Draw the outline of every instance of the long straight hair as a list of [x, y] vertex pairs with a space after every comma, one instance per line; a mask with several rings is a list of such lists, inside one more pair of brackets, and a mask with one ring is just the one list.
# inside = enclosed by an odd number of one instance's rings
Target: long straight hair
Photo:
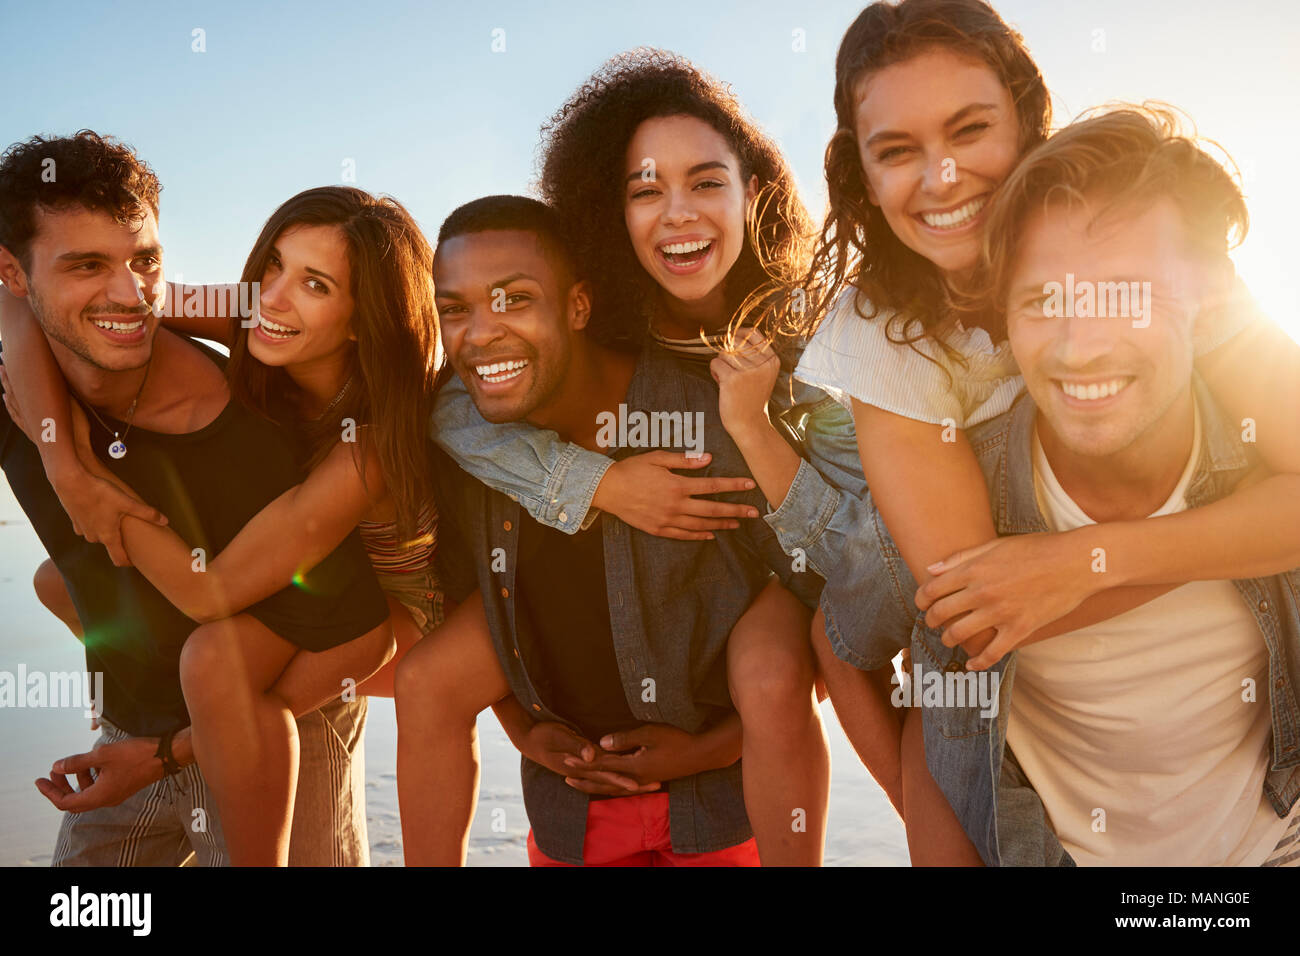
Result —
[[282, 204], [268, 219], [246, 261], [241, 278], [243, 282], [260, 282], [266, 271], [274, 245], [287, 228], [303, 225], [337, 227], [345, 242], [350, 265], [350, 289], [356, 308], [351, 320], [356, 339], [346, 358], [351, 383], [337, 406], [317, 421], [304, 422], [294, 414], [297, 386], [284, 368], [265, 365], [248, 353], [248, 329], [233, 319], [231, 356], [227, 372], [235, 398], [263, 416], [294, 428], [305, 439], [309, 469], [319, 463], [343, 437], [342, 420], [350, 418], [358, 427], [358, 463], [363, 475], [369, 444], [372, 440], [388, 491], [395, 502], [399, 535], [406, 541], [414, 536], [421, 509], [429, 504], [431, 487], [427, 440], [438, 336], [434, 300], [431, 247], [409, 212], [392, 197], [376, 197], [354, 187], [328, 186], [303, 191]]

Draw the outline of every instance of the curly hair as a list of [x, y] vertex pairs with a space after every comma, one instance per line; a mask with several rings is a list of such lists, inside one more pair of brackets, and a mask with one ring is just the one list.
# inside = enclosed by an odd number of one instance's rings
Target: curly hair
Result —
[[869, 202], [856, 133], [857, 92], [863, 77], [937, 47], [983, 61], [998, 75], [1009, 92], [1018, 117], [1021, 155], [1045, 140], [1052, 121], [1050, 95], [1021, 35], [982, 0], [905, 0], [895, 3], [881, 1], [866, 7], [847, 30], [837, 53], [834, 102], [838, 127], [824, 155], [829, 209], [807, 273], [799, 283], [812, 302], [801, 314], [791, 314], [782, 329], [794, 335], [812, 335], [846, 285], [859, 289], [858, 310], [864, 296], [871, 306], [870, 319], [887, 309], [895, 313], [902, 327], [899, 345], [913, 342], [936, 335], [955, 307], [946, 279], [937, 266], [905, 245], [894, 233], [878, 209]]
[[30, 245], [36, 234], [36, 209], [80, 205], [93, 211], [108, 212], [119, 224], [131, 226], [141, 222], [149, 211], [157, 218], [161, 186], [153, 170], [137, 156], [131, 147], [113, 138], [84, 128], [70, 137], [33, 137], [10, 146], [0, 158], [0, 243], [12, 253], [26, 271], [30, 269]]
[[747, 215], [745, 248], [725, 279], [724, 293], [729, 317], [757, 290], [776, 279], [802, 275], [807, 268], [807, 240], [814, 228], [798, 197], [791, 172], [774, 143], [743, 110], [731, 89], [680, 56], [660, 49], [636, 48], [607, 60], [542, 127], [539, 194], [556, 210], [565, 239], [592, 288], [593, 308], [589, 331], [605, 345], [627, 349], [639, 348], [653, 322], [659, 299], [659, 287], [640, 265], [627, 232], [623, 209], [626, 149], [640, 124], [651, 118], [684, 115], [701, 119], [724, 137], [740, 162], [742, 177], [756, 176], [761, 192]]
[[232, 345], [227, 371], [234, 395], [247, 407], [297, 430], [304, 438], [313, 468], [339, 441], [339, 422], [346, 418], [372, 427], [361, 431], [361, 452], [371, 438], [397, 513], [397, 526], [404, 541], [412, 538], [419, 522], [419, 512], [432, 498], [426, 427], [431, 413], [437, 339], [431, 247], [410, 213], [395, 199], [375, 196], [354, 187], [328, 186], [305, 190], [286, 201], [267, 220], [246, 261], [240, 281], [261, 282], [276, 242], [287, 228], [302, 225], [337, 226], [346, 244], [350, 266], [350, 289], [356, 308], [352, 320], [356, 341], [349, 357], [350, 384], [331, 416], [306, 424], [294, 416], [291, 396], [298, 390], [285, 369], [261, 364], [248, 352], [248, 331], [237, 318], [231, 319]]

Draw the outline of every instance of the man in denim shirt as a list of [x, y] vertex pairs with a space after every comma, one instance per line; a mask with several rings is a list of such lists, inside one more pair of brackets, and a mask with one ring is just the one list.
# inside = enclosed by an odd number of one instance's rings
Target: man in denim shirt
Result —
[[[568, 723], [587, 733], [584, 721], [618, 720], [669, 725], [697, 735], [730, 713], [725, 654], [729, 632], [774, 571], [806, 605], [815, 606], [822, 581], [815, 574], [795, 572], [767, 526], [755, 520], [713, 541], [678, 541], [643, 534], [606, 515], [598, 532], [603, 573], [594, 576], [589, 553], [570, 572], [584, 579], [569, 583], [593, 602], [607, 601], [609, 633], [588, 645], [591, 664], [566, 656], [566, 644], [590, 640], [597, 621], [588, 620], [564, 640], [552, 631], [559, 622], [538, 615], [547, 595], [537, 593], [536, 579], [549, 574], [522, 539], [542, 540], [516, 502], [463, 475], [443, 458], [439, 472], [444, 515], [465, 540], [477, 577], [496, 651], [514, 696], [536, 720]], [[503, 423], [525, 419], [590, 447], [601, 445], [600, 416], [620, 404], [629, 423], [640, 413], [665, 413], [703, 423], [703, 446], [719, 474], [745, 474], [744, 463], [719, 422], [716, 390], [705, 372], [694, 373], [652, 346], [635, 355], [615, 353], [585, 336], [586, 301], [554, 234], [544, 230], [548, 210], [533, 201], [512, 197], [491, 197], [461, 208], [445, 223], [439, 244], [439, 304], [449, 358], [486, 420]], [[667, 781], [671, 854], [722, 854], [716, 862], [731, 862], [724, 852], [750, 839], [738, 763]], [[550, 860], [582, 864], [591, 845], [588, 795], [566, 784], [561, 775], [525, 759], [524, 795], [537, 849]], [[583, 666], [610, 680], [578, 694], [566, 669]], [[453, 529], [444, 525], [442, 564], [448, 566]], [[758, 505], [759, 491], [730, 495], [731, 500]], [[545, 304], [554, 286], [564, 298], [563, 310]], [[620, 442], [615, 458], [637, 450]], [[468, 590], [449, 580], [454, 598]], [[593, 717], [584, 713], [594, 701], [601, 707]], [[608, 666], [598, 660], [613, 644]]]
[[[1029, 640], [978, 677], [996, 688], [997, 707], [926, 703], [924, 733], [927, 764], [984, 861], [992, 865], [1153, 864], [1296, 865], [1300, 779], [1300, 713], [1294, 692], [1300, 669], [1300, 573], [1291, 570], [1261, 579], [1192, 582], [1154, 598], [1150, 594], [1048, 641]], [[1028, 157], [1006, 183], [986, 223], [991, 235], [1014, 235], [1015, 243], [990, 243], [984, 277], [991, 300], [1005, 306], [1007, 333], [1028, 389], [1008, 412], [967, 433], [987, 482], [999, 536], [1087, 527], [1094, 520], [1129, 520], [1206, 505], [1232, 492], [1255, 458], [1192, 370], [1194, 321], [1230, 277], [1225, 238], [1245, 213], [1236, 188], [1213, 160], [1142, 112], [1122, 111], [1073, 125]], [[965, 652], [944, 646], [939, 631], [918, 620], [909, 640], [915, 679], [928, 685], [935, 672], [964, 671]], [[1143, 305], [1122, 314], [1107, 310], [1103, 293], [1062, 306], [1051, 298], [1067, 283], [1126, 283]], [[886, 584], [908, 574], [882, 528], [851, 573]], [[904, 645], [899, 631], [880, 631], [861, 654], [876, 667]]]

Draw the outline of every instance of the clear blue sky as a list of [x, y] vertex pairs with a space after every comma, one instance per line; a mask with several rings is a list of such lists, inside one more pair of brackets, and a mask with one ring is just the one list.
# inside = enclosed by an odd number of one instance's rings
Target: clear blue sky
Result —
[[[824, 202], [820, 161], [832, 128], [833, 59], [841, 34], [863, 5], [855, 0], [787, 0], [611, 2], [374, 2], [269, 4], [199, 2], [37, 3], [0, 0], [6, 50], [0, 65], [0, 146], [38, 132], [66, 133], [85, 126], [114, 134], [135, 145], [165, 183], [162, 222], [168, 274], [196, 282], [234, 278], [262, 222], [279, 203], [302, 188], [341, 181], [344, 159], [354, 159], [358, 186], [402, 199], [431, 234], [454, 205], [482, 194], [529, 189], [539, 125], [606, 56], [636, 45], [657, 45], [682, 53], [734, 86], [745, 105], [782, 145], [816, 214]], [[1300, 10], [1292, 0], [1094, 0], [1086, 3], [998, 0], [996, 8], [1023, 32], [1056, 98], [1058, 120], [1110, 99], [1163, 99], [1190, 112], [1203, 134], [1221, 142], [1244, 169], [1254, 226], [1238, 265], [1266, 306], [1300, 338], [1295, 258], [1300, 193], [1294, 186], [1300, 143], [1295, 117], [1300, 84]], [[192, 51], [195, 28], [205, 30], [206, 53]], [[495, 29], [504, 30], [505, 52], [492, 52]], [[805, 52], [792, 50], [795, 29], [807, 36]]]

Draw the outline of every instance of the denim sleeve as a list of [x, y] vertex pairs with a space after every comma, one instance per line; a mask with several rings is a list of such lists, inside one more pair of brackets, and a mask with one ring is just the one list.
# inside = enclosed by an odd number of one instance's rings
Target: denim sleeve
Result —
[[793, 379], [787, 371], [778, 381], [768, 413], [777, 427], [803, 459], [784, 499], [777, 508], [764, 516], [787, 554], [802, 553], [808, 564], [824, 577], [835, 568], [850, 536], [862, 525], [860, 499], [866, 492], [851, 412], [820, 389]]
[[490, 487], [517, 501], [536, 521], [571, 534], [590, 524], [591, 500], [612, 459], [564, 441], [553, 430], [543, 430], [519, 421], [492, 425], [480, 416], [460, 378], [451, 374], [436, 395], [430, 437], [465, 470]]
[[801, 459], [797, 473], [784, 500], [778, 508], [764, 516], [786, 554], [794, 555], [802, 551], [809, 566], [824, 577], [834, 565], [845, 536], [846, 526], [850, 525], [854, 499], [830, 485], [807, 460]]
[[784, 587], [797, 597], [808, 608], [815, 610], [821, 597], [824, 581], [820, 575], [804, 567], [805, 562], [794, 560], [782, 550], [778, 539], [766, 525], [750, 519], [744, 526], [750, 529], [750, 542], [757, 559], [774, 572]]
[[820, 600], [838, 656], [865, 670], [883, 666], [907, 641], [917, 614], [913, 599], [916, 586], [880, 518], [865, 483], [851, 414], [842, 404], [815, 388], [795, 381], [788, 406], [776, 414], [804, 457], [784, 501], [765, 518], [786, 554], [802, 553], [808, 565], [827, 580]]

